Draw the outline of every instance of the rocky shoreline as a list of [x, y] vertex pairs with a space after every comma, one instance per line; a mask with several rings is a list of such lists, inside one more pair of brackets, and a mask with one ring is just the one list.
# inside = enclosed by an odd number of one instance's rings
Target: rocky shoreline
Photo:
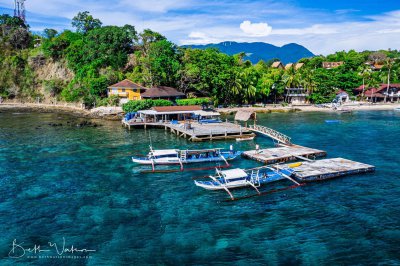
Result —
[[123, 113], [122, 108], [118, 107], [101, 107], [88, 110], [81, 108], [72, 106], [64, 105], [37, 104], [27, 103], [4, 103], [4, 102], [0, 104], [0, 112], [3, 110], [9, 110], [25, 112], [31, 112], [54, 113], [60, 113], [67, 114], [82, 118], [97, 119], [101, 119], [117, 121], [121, 120], [123, 117]]
[[[0, 104], [0, 111], [7, 110], [26, 112], [58, 113], [62, 113], [72, 115], [78, 117], [92, 119], [102, 119], [106, 120], [119, 121], [123, 119], [124, 113], [121, 107], [100, 107], [89, 110], [81, 108], [75, 106], [63, 105], [39, 104], [27, 103], [10, 103], [4, 102]], [[282, 113], [289, 112], [333, 112], [337, 111], [332, 108], [324, 107], [319, 107], [310, 105], [296, 106], [291, 106], [269, 105], [264, 107], [239, 107], [217, 108], [216, 110], [222, 114], [228, 115], [233, 114], [240, 110], [262, 113], [269, 113], [278, 112]], [[341, 106], [338, 110], [357, 111], [365, 111], [392, 110], [396, 108], [400, 108], [400, 103], [381, 103], [377, 104], [363, 103], [349, 103]]]

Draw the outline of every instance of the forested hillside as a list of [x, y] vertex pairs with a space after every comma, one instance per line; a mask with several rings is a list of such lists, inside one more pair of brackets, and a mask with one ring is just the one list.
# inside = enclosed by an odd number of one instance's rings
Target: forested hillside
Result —
[[296, 62], [302, 58], [313, 57], [314, 55], [313, 53], [304, 47], [298, 44], [294, 43], [287, 44], [281, 47], [276, 46], [271, 44], [261, 42], [245, 43], [241, 43], [235, 42], [227, 41], [216, 44], [196, 45], [188, 45], [182, 47], [203, 49], [210, 48], [216, 48], [222, 52], [227, 54], [232, 55], [243, 52], [245, 53], [244, 60], [250, 60], [253, 64], [257, 63], [261, 60], [267, 62], [271, 60], [278, 59], [284, 63], [290, 63]]
[[[244, 59], [245, 54], [227, 55], [212, 48], [203, 50], [187, 48], [181, 48], [169, 41], [161, 34], [148, 29], [138, 33], [133, 25], [117, 26], [103, 26], [101, 21], [93, 17], [87, 12], [81, 12], [71, 20], [75, 31], [66, 30], [62, 32], [47, 28], [41, 35], [34, 35], [20, 19], [4, 15], [0, 15], [0, 96], [9, 99], [21, 99], [25, 101], [52, 101], [83, 102], [87, 106], [116, 104], [116, 98], [106, 98], [106, 87], [125, 78], [146, 86], [164, 85], [174, 87], [192, 97], [206, 96], [211, 98], [215, 104], [236, 104], [262, 102], [284, 101], [285, 87], [304, 87], [311, 93], [309, 101], [317, 103], [331, 101], [337, 90], [342, 89], [350, 92], [364, 82], [367, 86], [376, 86], [380, 83], [386, 83], [389, 77], [391, 83], [399, 82], [400, 78], [399, 58], [400, 54], [397, 50], [391, 51], [338, 52], [327, 56], [317, 56], [299, 60], [305, 64], [300, 69], [291, 68], [287, 70], [272, 68], [269, 63], [262, 61], [254, 64]], [[344, 65], [331, 69], [322, 68], [322, 61], [343, 61]], [[379, 71], [372, 71], [366, 61], [384, 65]]]

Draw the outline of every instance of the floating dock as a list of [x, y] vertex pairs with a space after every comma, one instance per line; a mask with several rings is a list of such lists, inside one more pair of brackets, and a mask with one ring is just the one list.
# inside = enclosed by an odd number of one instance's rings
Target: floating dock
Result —
[[153, 127], [164, 128], [165, 130], [169, 130], [174, 133], [180, 137], [188, 138], [191, 141], [205, 141], [210, 140], [231, 139], [251, 137], [256, 136], [248, 129], [240, 125], [228, 122], [214, 123], [203, 123], [193, 122], [189, 124], [183, 123], [173, 124], [169, 122], [165, 123], [160, 122], [154, 123], [140, 123], [128, 121], [122, 121], [123, 125], [130, 129], [136, 127], [143, 127], [141, 128]]
[[247, 158], [261, 162], [265, 164], [270, 164], [286, 162], [294, 161], [299, 160], [307, 160], [314, 159], [327, 156], [326, 152], [321, 150], [309, 148], [297, 145], [285, 146], [287, 145], [280, 145], [280, 147], [255, 150], [245, 151], [242, 155]]
[[[334, 158], [332, 159], [325, 159], [309, 162], [308, 161], [304, 162], [299, 166], [294, 168], [295, 172], [294, 176], [298, 181], [303, 182], [308, 182], [321, 181], [333, 178], [349, 175], [371, 172], [375, 171], [375, 166], [370, 165], [357, 162], [342, 158]], [[284, 167], [288, 167], [289, 163], [284, 165], [275, 166], [273, 167], [279, 168]]]

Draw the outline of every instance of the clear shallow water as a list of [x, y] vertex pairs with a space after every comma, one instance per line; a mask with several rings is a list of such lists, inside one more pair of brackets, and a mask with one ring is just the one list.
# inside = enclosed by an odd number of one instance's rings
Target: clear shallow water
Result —
[[[191, 177], [204, 175], [209, 172], [190, 172], [162, 174], [140, 174], [130, 161], [129, 154], [147, 153], [150, 133], [155, 148], [229, 147], [233, 143], [237, 149], [253, 149], [257, 142], [261, 147], [274, 146], [269, 138], [259, 137], [254, 141], [238, 143], [227, 141], [192, 143], [161, 130], [135, 130], [128, 132], [117, 122], [102, 122], [103, 126], [78, 128], [69, 124], [76, 124], [76, 118], [57, 114], [21, 113], [0, 113], [0, 242], [1, 264], [52, 265], [197, 264], [231, 264], [235, 265], [288, 264], [318, 265], [325, 264], [400, 264], [400, 204], [399, 144], [400, 128], [400, 113], [388, 112], [359, 112], [352, 114], [295, 113], [258, 115], [259, 124], [269, 126], [291, 136], [294, 143], [328, 151], [328, 157], [342, 157], [376, 165], [377, 173], [347, 177], [241, 201], [225, 202], [227, 195], [222, 192], [208, 192], [194, 186]], [[45, 245], [49, 240], [61, 244], [64, 237], [69, 245], [96, 250], [90, 260], [7, 258], [14, 238], [28, 247], [38, 244]], [[259, 164], [248, 160], [237, 160], [233, 166], [252, 167]], [[326, 124], [327, 120], [340, 119], [340, 124]], [[47, 123], [62, 123], [63, 127], [51, 127]]]

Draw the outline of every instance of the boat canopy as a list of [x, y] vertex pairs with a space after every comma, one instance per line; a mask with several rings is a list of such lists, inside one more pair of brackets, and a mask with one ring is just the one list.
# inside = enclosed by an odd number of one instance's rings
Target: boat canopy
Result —
[[216, 116], [220, 116], [220, 113], [211, 111], [206, 111], [201, 110], [197, 111], [192, 112], [196, 115], [198, 115], [202, 117], [209, 117]]
[[213, 149], [194, 150], [183, 150], [188, 154], [199, 154], [209, 152], [219, 152], [223, 149], [221, 148], [215, 148]]
[[153, 156], [172, 155], [177, 155], [178, 153], [178, 151], [174, 149], [167, 149], [165, 150], [154, 150], [152, 153]]
[[221, 172], [225, 179], [234, 179], [247, 177], [247, 173], [243, 170], [238, 168], [235, 169], [227, 170]]

